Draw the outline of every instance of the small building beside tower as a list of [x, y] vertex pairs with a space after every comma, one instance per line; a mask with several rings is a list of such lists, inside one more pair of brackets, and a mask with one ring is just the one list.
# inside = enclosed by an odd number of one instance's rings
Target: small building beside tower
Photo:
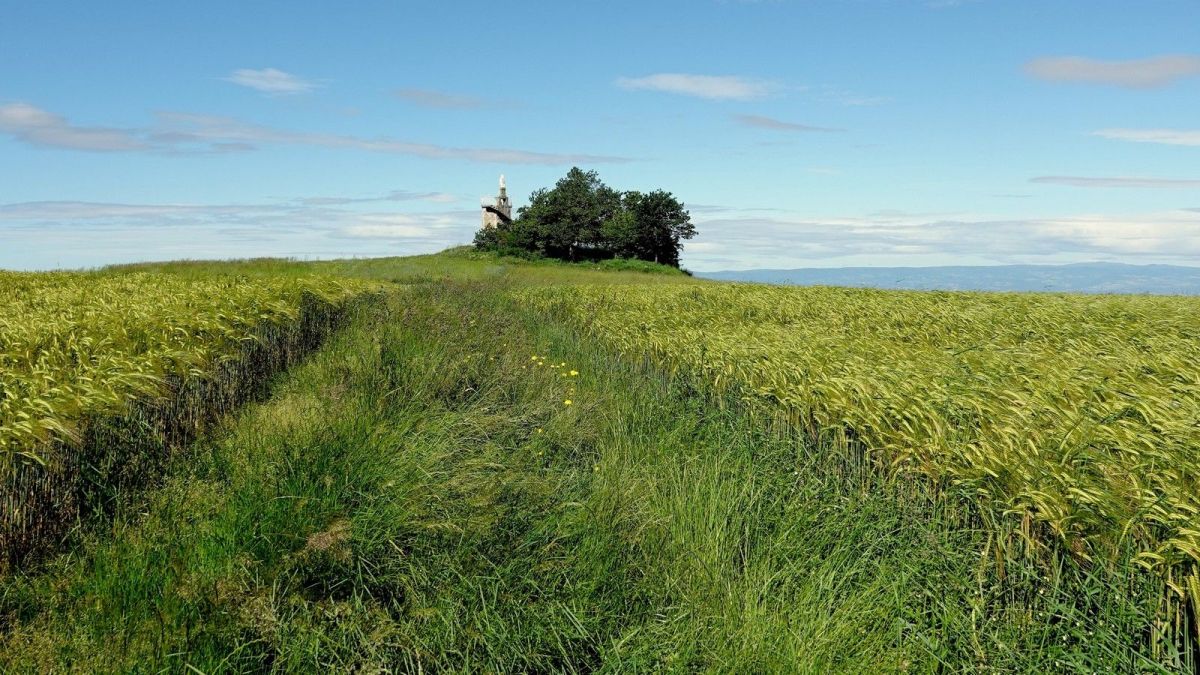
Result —
[[482, 206], [482, 228], [487, 229], [494, 228], [501, 224], [509, 224], [512, 220], [512, 210], [511, 203], [507, 195], [505, 175], [501, 174], [499, 178], [499, 194], [491, 205], [485, 200]]

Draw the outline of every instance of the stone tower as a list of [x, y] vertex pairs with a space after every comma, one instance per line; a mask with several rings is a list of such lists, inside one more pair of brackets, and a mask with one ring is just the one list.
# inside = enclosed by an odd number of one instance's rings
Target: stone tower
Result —
[[493, 228], [501, 224], [506, 224], [512, 221], [511, 214], [512, 210], [511, 203], [507, 195], [505, 178], [503, 174], [499, 177], [499, 193], [493, 204], [483, 203], [482, 208], [482, 226], [486, 229]]

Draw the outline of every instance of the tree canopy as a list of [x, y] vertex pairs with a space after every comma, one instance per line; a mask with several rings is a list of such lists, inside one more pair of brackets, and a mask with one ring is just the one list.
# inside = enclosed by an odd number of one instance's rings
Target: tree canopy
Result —
[[512, 253], [523, 252], [572, 261], [599, 260], [616, 257], [645, 260], [678, 267], [682, 241], [693, 237], [697, 234], [684, 204], [662, 189], [646, 193], [635, 191], [619, 192], [605, 185], [594, 171], [584, 171], [575, 166], [553, 188], [537, 190], [531, 194], [528, 205], [518, 210], [518, 217], [510, 223], [480, 230], [475, 237], [476, 248]]

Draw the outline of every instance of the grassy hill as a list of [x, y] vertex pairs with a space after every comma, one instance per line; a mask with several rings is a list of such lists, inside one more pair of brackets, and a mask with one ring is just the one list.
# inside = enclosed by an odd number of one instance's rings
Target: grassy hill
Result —
[[[321, 263], [270, 261], [165, 264], [100, 271], [96, 279], [155, 274], [178, 284], [340, 277], [372, 292], [303, 363], [262, 378], [265, 392], [205, 424], [193, 440], [164, 449], [158, 470], [74, 525], [60, 551], [0, 578], [0, 670], [23, 672], [422, 670], [478, 671], [979, 672], [1185, 672], [1196, 667], [1196, 555], [1187, 548], [1194, 527], [1195, 447], [1187, 425], [1195, 406], [1194, 307], [1179, 299], [1116, 307], [1079, 295], [987, 308], [969, 294], [886, 293], [840, 298], [692, 280], [680, 275], [504, 260], [458, 251], [433, 256]], [[1026, 427], [1004, 407], [976, 409], [969, 402], [1013, 390], [1020, 373], [1066, 411], [1057, 421], [1033, 406]], [[977, 413], [970, 419], [942, 416], [956, 400]], [[1065, 327], [1080, 316], [1099, 317], [1082, 336]], [[1136, 415], [1100, 405], [1125, 396]], [[1060, 493], [1047, 488], [1046, 476], [1067, 476]], [[1068, 509], [1061, 518], [1031, 495]]]

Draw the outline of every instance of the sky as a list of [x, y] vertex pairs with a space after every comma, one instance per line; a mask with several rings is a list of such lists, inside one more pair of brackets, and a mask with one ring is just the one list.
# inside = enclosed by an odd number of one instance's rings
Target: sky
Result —
[[480, 204], [505, 173], [515, 207], [577, 166], [597, 171], [604, 183], [621, 190], [668, 190], [685, 203], [700, 234], [684, 246], [683, 265], [697, 271], [761, 268], [1099, 262], [1200, 264], [1200, 0], [689, 0], [493, 2], [73, 2], [0, 0], [0, 269], [76, 268], [147, 260], [283, 256], [304, 259], [421, 254], [469, 242], [480, 223]]

